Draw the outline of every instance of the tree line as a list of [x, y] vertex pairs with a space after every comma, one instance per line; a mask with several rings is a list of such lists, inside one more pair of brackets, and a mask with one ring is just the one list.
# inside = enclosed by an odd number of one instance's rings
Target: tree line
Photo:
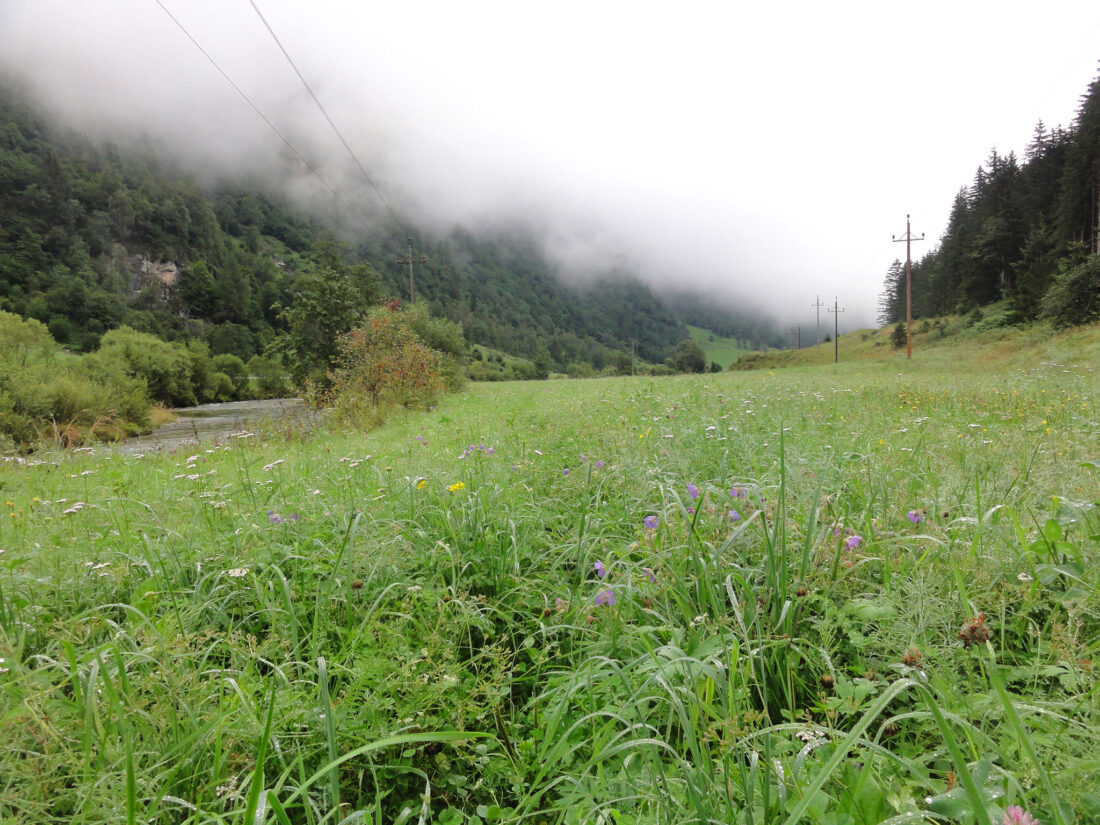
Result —
[[[999, 301], [1007, 301], [1007, 321], [1018, 324], [1044, 318], [1059, 326], [1085, 323], [1100, 316], [1100, 239], [1097, 235], [1100, 224], [1100, 76], [1083, 95], [1072, 126], [1051, 128], [1039, 121], [1022, 160], [1012, 152], [1002, 156], [995, 148], [978, 168], [972, 182], [956, 194], [946, 231], [937, 246], [911, 265], [912, 315], [919, 318], [968, 313]], [[905, 318], [905, 267], [896, 260], [886, 273], [880, 304], [880, 323], [889, 324]]]

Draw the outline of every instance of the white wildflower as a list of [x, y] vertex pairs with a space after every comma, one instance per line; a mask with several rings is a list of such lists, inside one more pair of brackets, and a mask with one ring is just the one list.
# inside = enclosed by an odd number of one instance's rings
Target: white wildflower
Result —
[[226, 571], [226, 575], [233, 578], [240, 578], [246, 576], [249, 572], [249, 568], [245, 567], [239, 568], [232, 568]]

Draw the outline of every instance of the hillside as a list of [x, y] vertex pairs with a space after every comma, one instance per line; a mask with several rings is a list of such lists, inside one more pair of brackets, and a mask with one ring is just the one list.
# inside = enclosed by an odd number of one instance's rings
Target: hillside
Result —
[[237, 181], [211, 192], [150, 151], [138, 154], [95, 142], [55, 125], [13, 94], [0, 91], [0, 309], [44, 322], [57, 342], [73, 350], [93, 351], [105, 331], [124, 325], [170, 340], [204, 340], [213, 354], [230, 353], [246, 359], [269, 348], [291, 325], [283, 308], [302, 304], [301, 279], [335, 267], [346, 281], [355, 308], [386, 297], [408, 300], [408, 270], [395, 259], [408, 253], [406, 231], [411, 231], [415, 253], [427, 257], [415, 270], [417, 298], [427, 302], [432, 313], [463, 324], [465, 339], [524, 358], [548, 357], [552, 371], [565, 372], [571, 363], [586, 363], [599, 370], [634, 344], [641, 359], [660, 363], [687, 334], [676, 313], [648, 287], [621, 272], [583, 290], [565, 285], [535, 243], [523, 235], [456, 230], [443, 237], [429, 237], [418, 230], [381, 223], [339, 245], [321, 222], [265, 193], [262, 183]]
[[[1036, 368], [1044, 358], [1059, 358], [1058, 352], [1070, 352], [1076, 360], [1100, 360], [1100, 325], [1094, 324], [1057, 331], [1048, 321], [1009, 327], [1004, 320], [1012, 310], [1003, 302], [979, 320], [969, 316], [949, 316], [923, 320], [913, 325], [913, 352], [910, 364], [915, 368], [938, 364], [1001, 362], [1013, 360]], [[895, 347], [892, 338], [895, 326], [875, 329], [862, 329], [840, 335], [838, 340], [797, 350], [779, 350], [746, 354], [730, 366], [730, 370], [772, 370], [781, 368], [810, 367], [833, 364], [835, 358], [842, 364], [856, 361], [888, 364], [900, 370], [908, 369], [905, 346]]]
[[724, 337], [709, 330], [697, 326], [687, 325], [687, 329], [692, 340], [703, 349], [708, 365], [715, 362], [721, 365], [723, 369], [728, 367], [741, 357], [753, 351], [742, 346], [741, 339]]

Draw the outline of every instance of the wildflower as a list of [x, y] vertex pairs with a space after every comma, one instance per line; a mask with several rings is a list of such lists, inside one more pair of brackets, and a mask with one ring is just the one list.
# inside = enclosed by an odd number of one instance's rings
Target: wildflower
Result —
[[699, 491], [697, 487], [693, 484], [687, 484], [687, 490], [690, 497], [694, 500], [698, 499], [699, 495]]
[[417, 481], [416, 486], [416, 490], [421, 490], [425, 487], [427, 483], [426, 479], [421, 478]]
[[920, 523], [923, 519], [923, 516], [921, 512], [916, 510], [912, 510], [908, 512], [908, 518], [911, 523], [916, 524]]
[[643, 567], [642, 571], [648, 578], [651, 583], [656, 583], [656, 578], [655, 573], [652, 568], [647, 567]]
[[597, 469], [602, 469], [605, 463], [604, 460], [600, 459], [596, 461], [595, 460], [594, 467]]
[[732, 508], [728, 513], [728, 518], [732, 521], [738, 521], [741, 517], [738, 511]]
[[448, 491], [453, 492], [461, 491], [465, 489], [465, 484], [462, 482], [458, 482], [453, 484], [448, 487]]
[[615, 603], [615, 598], [612, 589], [608, 589], [597, 593], [595, 600], [596, 606], [613, 606]]
[[735, 499], [740, 498], [746, 498], [746, 490], [742, 487], [734, 487], [730, 489], [730, 493], [731, 497]]
[[644, 524], [645, 528], [650, 529], [656, 529], [658, 526], [658, 516], [653, 515], [649, 516], [644, 519]]
[[796, 737], [812, 747], [817, 747], [828, 741], [828, 736], [826, 732], [821, 730], [807, 730], [796, 733]]
[[580, 455], [579, 453], [579, 459], [581, 463], [585, 463], [587, 459], [585, 455], [586, 454], [581, 453]]
[[607, 567], [601, 560], [597, 560], [594, 564], [593, 567], [597, 574], [600, 579], [603, 579], [607, 577], [608, 573]]
[[267, 513], [269, 523], [278, 525], [283, 523], [282, 517], [276, 512], [272, 510], [268, 510]]
[[568, 604], [565, 600], [560, 597], [555, 597], [555, 609], [561, 612], [568, 608]]
[[979, 612], [977, 616], [970, 619], [964, 624], [957, 635], [963, 643], [964, 648], [985, 643], [990, 637], [990, 633], [986, 623], [986, 616], [983, 612]]
[[226, 571], [226, 575], [233, 578], [240, 578], [246, 576], [249, 572], [249, 568], [242, 567], [240, 568], [232, 568]]
[[862, 540], [862, 537], [858, 535], [852, 535], [847, 539], [847, 543], [848, 549], [853, 550], [857, 548]]
[[563, 468], [562, 472], [564, 476], [568, 476], [570, 472], [571, 471], [567, 468]]
[[1004, 810], [1002, 825], [1040, 825], [1039, 820], [1023, 810], [1020, 806], [1010, 806]]

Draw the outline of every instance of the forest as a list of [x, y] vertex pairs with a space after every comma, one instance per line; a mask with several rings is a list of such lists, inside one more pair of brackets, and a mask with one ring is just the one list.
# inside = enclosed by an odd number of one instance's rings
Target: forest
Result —
[[[462, 324], [465, 340], [529, 359], [541, 357], [552, 371], [565, 372], [570, 363], [587, 363], [598, 371], [634, 347], [640, 359], [661, 364], [687, 336], [682, 317], [648, 287], [627, 274], [615, 273], [585, 288], [566, 285], [534, 242], [518, 233], [476, 233], [459, 228], [442, 237], [430, 237], [413, 227], [379, 223], [367, 233], [336, 238], [330, 225], [266, 193], [260, 181], [227, 181], [211, 191], [147, 147], [141, 151], [97, 142], [55, 125], [14, 93], [0, 90], [0, 310], [42, 322], [59, 345], [74, 352], [93, 352], [107, 331], [123, 326], [169, 341], [205, 343], [212, 355], [231, 354], [245, 361], [258, 355], [287, 354], [295, 345], [285, 338], [304, 322], [302, 304], [327, 296], [311, 310], [340, 316], [309, 319], [310, 331], [347, 331], [348, 323], [383, 298], [409, 301], [408, 270], [396, 259], [407, 254], [410, 239], [417, 257], [415, 295], [436, 316]], [[768, 330], [751, 318], [741, 327], [725, 318], [738, 336], [759, 346], [771, 343]]]
[[[948, 226], [938, 245], [911, 265], [912, 316], [918, 319], [957, 314], [980, 314], [983, 307], [1004, 301], [1006, 323], [1023, 323], [1046, 318], [1058, 327], [1082, 324], [1100, 317], [1100, 172], [1100, 77], [1096, 78], [1083, 96], [1074, 121], [1068, 128], [1038, 123], [1022, 160], [1012, 152], [1002, 156], [995, 148], [978, 168], [972, 182], [955, 195]], [[880, 320], [884, 325], [906, 319], [905, 264], [897, 259], [888, 270], [880, 303]]]

